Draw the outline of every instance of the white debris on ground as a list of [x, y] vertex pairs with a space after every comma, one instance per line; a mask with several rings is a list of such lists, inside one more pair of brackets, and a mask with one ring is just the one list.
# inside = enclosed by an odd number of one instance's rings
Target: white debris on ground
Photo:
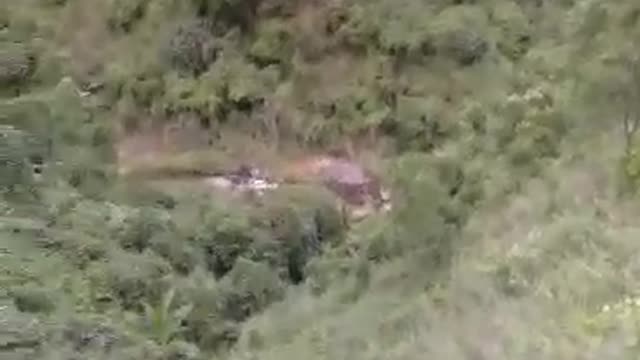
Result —
[[280, 185], [276, 182], [272, 181], [259, 170], [259, 169], [251, 167], [241, 167], [239, 170], [223, 175], [209, 177], [204, 180], [205, 184], [214, 188], [224, 190], [228, 190], [244, 192], [254, 192], [259, 195], [263, 195], [264, 191], [277, 189]]

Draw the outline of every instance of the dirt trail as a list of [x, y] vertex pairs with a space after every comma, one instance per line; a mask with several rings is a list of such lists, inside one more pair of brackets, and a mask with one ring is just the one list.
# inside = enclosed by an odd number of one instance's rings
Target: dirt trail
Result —
[[298, 154], [294, 157], [288, 157], [253, 139], [243, 139], [238, 133], [230, 142], [213, 144], [204, 138], [205, 132], [201, 129], [186, 127], [169, 126], [150, 128], [120, 136], [115, 146], [118, 162], [118, 174], [124, 177], [142, 177], [156, 183], [168, 183], [177, 179], [182, 188], [205, 189], [213, 192], [250, 193], [261, 197], [266, 192], [290, 184], [304, 184], [323, 187], [331, 191], [354, 218], [362, 218], [374, 211], [385, 211], [390, 209], [390, 194], [376, 175], [345, 155], [331, 154]]

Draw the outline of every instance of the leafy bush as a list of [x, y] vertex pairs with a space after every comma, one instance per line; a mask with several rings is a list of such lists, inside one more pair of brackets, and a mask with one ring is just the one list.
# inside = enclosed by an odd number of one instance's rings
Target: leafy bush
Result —
[[240, 257], [235, 263], [233, 268], [221, 281], [219, 286], [220, 292], [222, 316], [226, 319], [239, 322], [262, 310], [272, 302], [281, 298], [283, 294], [283, 285], [275, 272], [265, 264], [257, 263], [247, 259]]
[[316, 192], [303, 186], [299, 187], [292, 186], [275, 193], [267, 202], [265, 208], [261, 210], [260, 223], [268, 229], [271, 236], [276, 240], [279, 249], [275, 254], [280, 260], [276, 263], [286, 265], [288, 279], [293, 282], [301, 282], [305, 277], [305, 267], [312, 257], [319, 255], [324, 247], [328, 245], [336, 245], [342, 241], [346, 230], [342, 215], [338, 210], [331, 195], [323, 191]]
[[6, 43], [2, 42], [0, 45], [0, 86], [20, 85], [25, 83], [34, 72], [36, 64], [36, 57], [24, 45], [13, 43]]
[[253, 231], [246, 216], [238, 213], [220, 213], [214, 210], [203, 219], [203, 224], [196, 231], [195, 236], [195, 240], [204, 252], [205, 259], [208, 269], [218, 277], [223, 276], [232, 269], [236, 259], [243, 254], [250, 252], [253, 241]]
[[403, 254], [415, 254], [423, 264], [436, 274], [440, 270], [448, 268], [455, 248], [454, 243], [456, 239], [456, 224], [455, 220], [459, 215], [456, 211], [452, 211], [446, 186], [451, 184], [442, 183], [437, 174], [432, 174], [433, 167], [424, 166], [429, 164], [433, 166], [433, 160], [415, 153], [405, 155], [394, 164], [394, 176], [398, 185], [406, 191], [402, 196], [403, 202], [394, 213], [393, 217], [395, 226], [389, 229], [388, 233], [383, 233], [383, 240], [388, 241], [396, 241], [400, 242], [396, 247], [400, 247]]
[[225, 115], [225, 101], [222, 95], [225, 83], [218, 80], [209, 73], [205, 73], [196, 80], [189, 78], [182, 78], [175, 76], [168, 76], [166, 80], [166, 86], [167, 90], [162, 101], [166, 112], [171, 113], [196, 113], [202, 116], [222, 120], [221, 117]]
[[110, 0], [109, 6], [110, 12], [108, 19], [108, 23], [113, 32], [130, 32], [135, 24], [144, 17], [148, 0]]
[[286, 26], [281, 20], [276, 19], [270, 20], [260, 23], [256, 31], [257, 35], [249, 50], [248, 55], [252, 58], [255, 63], [262, 67], [273, 64], [287, 64], [293, 53], [293, 48], [291, 42], [291, 35]]
[[501, 33], [496, 44], [498, 50], [505, 56], [512, 60], [516, 61], [526, 54], [531, 45], [532, 39], [531, 30], [529, 27], [528, 20], [520, 8], [516, 4], [507, 3], [499, 5], [493, 15], [493, 21], [499, 26]]
[[54, 300], [48, 291], [44, 289], [31, 285], [17, 288], [11, 290], [11, 294], [15, 305], [18, 310], [22, 312], [39, 313], [50, 313], [55, 309], [56, 305]]
[[130, 214], [125, 218], [121, 226], [117, 235], [121, 247], [126, 250], [141, 252], [145, 250], [150, 244], [152, 238], [157, 234], [163, 231], [168, 231], [169, 224], [166, 218], [163, 219], [162, 214], [154, 209], [148, 208], [141, 208]]
[[19, 188], [32, 183], [33, 175], [28, 159], [29, 151], [28, 134], [12, 127], [1, 127], [0, 131], [0, 187], [3, 190], [15, 191]]
[[85, 269], [91, 263], [106, 258], [109, 246], [104, 240], [85, 233], [63, 232], [52, 237], [46, 245], [49, 248], [55, 249], [61, 254], [67, 258], [70, 263], [80, 269]]
[[245, 1], [233, 0], [191, 0], [196, 7], [198, 15], [206, 17], [216, 25], [216, 32], [224, 32], [234, 27], [238, 27], [245, 31], [250, 30], [255, 22], [258, 8], [263, 0], [249, 0]]
[[203, 20], [191, 20], [186, 22], [178, 24], [161, 50], [161, 55], [169, 65], [179, 71], [195, 75], [198, 75], [205, 71], [211, 63], [215, 61], [218, 49], [213, 36], [210, 31], [210, 27], [209, 23]]
[[204, 118], [215, 119], [218, 123], [235, 122], [238, 126], [240, 121], [248, 116], [259, 105], [274, 92], [279, 76], [277, 69], [271, 66], [261, 69], [240, 57], [229, 55], [229, 57], [216, 62], [196, 80], [173, 77], [169, 77], [166, 85], [168, 90], [164, 100], [164, 105], [167, 111], [173, 113], [186, 112], [196, 114]]
[[210, 274], [201, 269], [196, 269], [187, 279], [180, 284], [180, 293], [192, 306], [191, 311], [186, 317], [184, 321], [185, 326], [184, 339], [192, 343], [196, 343], [201, 350], [222, 349], [232, 344], [235, 340], [237, 336], [238, 324], [228, 319], [224, 318], [222, 310], [223, 300], [218, 285], [219, 283], [212, 278]]
[[125, 98], [130, 97], [130, 100], [136, 105], [146, 109], [153, 109], [153, 104], [154, 106], [160, 97], [161, 99], [166, 90], [163, 75], [156, 67], [150, 66], [150, 67], [126, 79], [117, 92], [120, 97]]
[[542, 159], [556, 156], [559, 150], [560, 142], [567, 130], [567, 120], [561, 111], [553, 107], [552, 100], [544, 91], [537, 89], [530, 89], [524, 95], [511, 97], [504, 107], [505, 113], [506, 125], [500, 132], [505, 131], [502, 140], [508, 151], [507, 155], [512, 164], [523, 169]]
[[104, 272], [106, 283], [114, 299], [117, 299], [122, 307], [129, 310], [136, 309], [141, 309], [143, 301], [159, 298], [164, 286], [162, 279], [165, 275], [171, 273], [171, 267], [165, 261], [151, 253], [135, 254], [117, 253], [117, 257], [113, 253], [110, 262], [105, 265]]
[[12, 307], [8, 307], [2, 310], [2, 318], [4, 326], [0, 327], [0, 357], [11, 359], [13, 355], [17, 359], [26, 359], [38, 356], [38, 352], [45, 341], [47, 333], [47, 329], [41, 321], [29, 314], [21, 313]]
[[182, 239], [178, 238], [175, 234], [170, 232], [154, 236], [151, 242], [150, 246], [153, 251], [168, 261], [176, 272], [180, 274], [186, 275], [192, 272], [201, 262], [202, 257], [197, 253], [197, 249], [189, 243]]
[[8, 9], [8, 5], [0, 5], [0, 30], [4, 30], [5, 29], [9, 26], [10, 22], [10, 15]]
[[443, 54], [451, 58], [463, 66], [470, 65], [482, 59], [489, 49], [489, 44], [484, 33], [486, 25], [486, 17], [481, 8], [471, 5], [460, 5], [446, 8], [437, 17], [430, 30], [431, 35], [434, 39], [434, 45], [438, 52]]
[[62, 324], [59, 339], [56, 336], [54, 345], [59, 346], [63, 344], [69, 344], [72, 348], [81, 353], [90, 353], [97, 351], [108, 353], [113, 350], [118, 346], [124, 346], [128, 341], [126, 335], [116, 329], [102, 319], [84, 318], [79, 316], [75, 316]]
[[174, 304], [175, 289], [171, 288], [165, 293], [157, 304], [153, 306], [148, 303], [144, 302], [144, 328], [150, 335], [150, 337], [160, 345], [165, 345], [171, 342], [182, 330], [182, 322], [191, 310], [191, 306], [188, 305], [175, 309]]
[[435, 97], [427, 98], [422, 98], [411, 96], [398, 96], [395, 113], [383, 122], [381, 127], [387, 134], [393, 136], [396, 140], [399, 151], [418, 150], [430, 150], [436, 148], [446, 140], [454, 135], [457, 130], [457, 124], [446, 116], [444, 109], [444, 103], [440, 99]]
[[165, 354], [165, 359], [170, 360], [197, 360], [202, 359], [200, 349], [196, 345], [182, 341], [173, 341], [166, 346], [164, 350]]

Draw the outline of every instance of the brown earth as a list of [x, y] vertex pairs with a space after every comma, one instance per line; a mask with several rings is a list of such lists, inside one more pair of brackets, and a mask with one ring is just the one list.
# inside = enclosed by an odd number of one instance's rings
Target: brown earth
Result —
[[305, 184], [325, 187], [335, 195], [341, 207], [345, 208], [355, 218], [361, 218], [375, 211], [388, 209], [390, 204], [389, 191], [384, 188], [378, 176], [355, 160], [356, 151], [352, 148], [347, 151], [311, 154], [298, 152], [295, 156], [287, 156], [284, 152], [240, 133], [226, 133], [212, 142], [206, 130], [191, 123], [173, 123], [146, 127], [132, 131], [119, 130], [118, 139], [115, 146], [119, 176], [142, 178], [159, 183], [179, 180], [184, 187], [225, 191], [231, 190], [261, 194], [269, 189], [288, 184]]

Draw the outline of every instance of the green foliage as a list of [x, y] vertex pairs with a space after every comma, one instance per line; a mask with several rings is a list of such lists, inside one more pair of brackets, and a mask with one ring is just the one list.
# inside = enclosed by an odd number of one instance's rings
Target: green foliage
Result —
[[0, 129], [0, 176], [0, 188], [4, 191], [12, 192], [32, 183], [32, 170], [28, 161], [29, 150], [28, 137], [29, 135], [21, 131], [11, 127], [5, 127]]
[[133, 79], [124, 80], [124, 83], [119, 90], [120, 94], [124, 99], [123, 101], [130, 101], [134, 104], [146, 108], [152, 108], [158, 98], [162, 97], [165, 92], [165, 81], [160, 72], [155, 68], [151, 67], [135, 75]]
[[217, 287], [217, 282], [212, 279], [208, 273], [198, 269], [190, 275], [189, 280], [181, 283], [181, 292], [189, 301], [193, 305], [192, 310], [187, 316], [185, 320], [187, 327], [184, 334], [186, 340], [198, 345], [200, 349], [215, 349], [232, 343], [237, 333], [237, 325], [230, 321], [225, 320], [221, 311], [221, 303], [220, 293]]
[[136, 210], [128, 215], [123, 221], [121, 227], [116, 235], [119, 240], [121, 247], [126, 250], [138, 252], [142, 252], [148, 248], [154, 235], [164, 231], [168, 231], [169, 224], [168, 219], [163, 219], [162, 213], [150, 208], [141, 208]]
[[531, 45], [532, 40], [531, 30], [527, 19], [521, 8], [514, 4], [510, 3], [506, 3], [497, 7], [492, 19], [500, 28], [501, 34], [496, 44], [497, 49], [505, 56], [510, 59], [517, 61], [525, 55]]
[[218, 277], [222, 276], [232, 269], [236, 259], [243, 253], [250, 251], [250, 246], [253, 242], [252, 229], [246, 217], [241, 214], [235, 213], [216, 213], [215, 210], [203, 218], [203, 222], [195, 233], [195, 240], [205, 252], [205, 259], [208, 269]]
[[13, 85], [21, 85], [25, 83], [33, 73], [36, 65], [36, 59], [33, 53], [30, 52], [27, 47], [21, 44], [1, 42], [0, 45], [0, 86], [5, 87]]
[[420, 150], [430, 150], [440, 145], [446, 139], [452, 136], [455, 132], [456, 124], [450, 121], [443, 112], [444, 106], [443, 102], [437, 98], [430, 98], [426, 99], [422, 98], [405, 96], [399, 96], [397, 102], [395, 116], [384, 123], [384, 129], [397, 140], [398, 146], [400, 151]]
[[510, 160], [517, 166], [528, 165], [540, 159], [557, 155], [560, 139], [566, 132], [566, 120], [560, 111], [552, 107], [552, 100], [542, 89], [531, 89], [521, 96], [512, 97], [505, 105], [505, 114], [513, 123], [505, 141], [510, 142], [509, 147]]
[[10, 22], [9, 19], [8, 5], [4, 5], [0, 6], [0, 30], [4, 30], [8, 27]]
[[21, 312], [38, 313], [51, 313], [55, 308], [55, 302], [47, 290], [35, 287], [36, 286], [26, 286], [24, 287], [16, 288], [11, 290], [11, 294], [16, 308]]
[[11, 359], [12, 355], [17, 359], [21, 358], [26, 359], [30, 356], [37, 356], [40, 345], [45, 341], [46, 331], [42, 323], [29, 314], [20, 313], [13, 308], [4, 307], [0, 313], [0, 318], [6, 326], [0, 327], [0, 356]]
[[402, 242], [402, 251], [410, 253], [419, 254], [427, 267], [436, 270], [448, 266], [453, 252], [456, 235], [452, 227], [452, 222], [458, 214], [449, 212], [448, 194], [443, 187], [450, 184], [442, 183], [432, 174], [428, 173], [421, 164], [428, 163], [428, 159], [418, 154], [404, 156], [398, 161], [396, 171], [399, 183], [403, 184], [407, 192], [406, 201], [395, 213], [396, 228], [392, 229], [392, 237]]
[[427, 20], [432, 13], [428, 6], [418, 2], [407, 1], [395, 2], [382, 0], [370, 3], [355, 4], [350, 8], [347, 22], [340, 32], [348, 44], [368, 47], [371, 40], [376, 39], [381, 49], [400, 56], [409, 55], [428, 55], [430, 43]]
[[238, 27], [243, 30], [248, 30], [252, 27], [259, 6], [262, 0], [250, 0], [246, 1], [232, 0], [191, 0], [200, 15], [205, 16], [217, 25], [217, 31], [225, 31], [234, 27]]
[[205, 71], [211, 63], [215, 61], [218, 49], [210, 30], [210, 26], [208, 22], [201, 20], [192, 20], [177, 25], [164, 46], [161, 50], [161, 54], [167, 63], [176, 70], [190, 74], [198, 75]]
[[60, 333], [52, 339], [56, 340], [46, 350], [53, 352], [57, 350], [52, 347], [65, 348], [69, 347], [68, 351], [73, 354], [73, 349], [84, 354], [92, 354], [103, 352], [107, 353], [120, 346], [124, 347], [129, 340], [126, 335], [111, 323], [100, 317], [91, 317], [87, 318], [76, 315], [65, 321], [60, 327]]
[[339, 243], [344, 237], [346, 229], [342, 216], [331, 201], [330, 197], [324, 192], [314, 192], [304, 187], [298, 188], [294, 186], [275, 193], [261, 211], [260, 220], [262, 225], [267, 227], [271, 235], [276, 241], [277, 251], [271, 255], [269, 261], [286, 267], [289, 279], [294, 282], [302, 281], [305, 277], [306, 269], [306, 264], [324, 248]]
[[[633, 198], [616, 193], [613, 164], [620, 164], [631, 183], [640, 178], [636, 139], [638, 86], [637, 53], [628, 40], [640, 34], [638, 5], [632, 2], [488, 0], [484, 1], [353, 0], [322, 2], [267, 0], [109, 0], [64, 2], [15, 1], [0, 8], [0, 123], [4, 125], [0, 142], [0, 359], [227, 359], [518, 358], [579, 359], [584, 357], [619, 358], [637, 354], [637, 225], [638, 210]], [[281, 187], [249, 202], [191, 191], [194, 179], [177, 179], [177, 192], [168, 194], [137, 181], [114, 181], [113, 121], [142, 124], [185, 118], [207, 122], [215, 133], [271, 131], [275, 150], [298, 156], [299, 144], [319, 150], [346, 138], [377, 153], [355, 152], [383, 169], [384, 181], [392, 184], [393, 210], [346, 225], [332, 195], [315, 184]], [[236, 148], [250, 159], [254, 154], [230, 137], [214, 150], [153, 162], [160, 168], [223, 168], [237, 163]], [[32, 176], [33, 162], [44, 163], [42, 176]], [[280, 153], [255, 155], [278, 163]]]
[[162, 345], [168, 344], [172, 339], [176, 335], [180, 332], [181, 322], [191, 310], [191, 307], [187, 306], [176, 309], [172, 309], [175, 292], [175, 289], [172, 288], [164, 295], [158, 304], [154, 306], [144, 303], [145, 325], [146, 330], [150, 332], [151, 337], [158, 343]]
[[148, 0], [136, 0], [132, 1], [124, 0], [109, 0], [109, 9], [110, 13], [108, 19], [108, 23], [112, 31], [119, 32], [128, 32], [132, 31], [133, 26], [144, 17]]
[[257, 37], [250, 47], [248, 54], [259, 66], [266, 66], [272, 64], [287, 64], [293, 53], [294, 48], [292, 47], [291, 36], [287, 28], [285, 23], [280, 20], [269, 20], [259, 24], [256, 30]]
[[283, 291], [283, 285], [277, 275], [268, 265], [254, 262], [250, 260], [240, 257], [236, 261], [232, 270], [224, 277], [220, 283], [220, 292], [222, 312], [224, 318], [236, 321], [242, 321], [254, 314], [264, 309], [268, 305], [282, 297]]
[[135, 255], [132, 254], [116, 253], [117, 255], [107, 264], [103, 268], [105, 279], [111, 295], [114, 299], [118, 300], [121, 306], [125, 309], [138, 309], [142, 307], [145, 300], [151, 300], [158, 297], [164, 286], [162, 280], [164, 276], [170, 273], [171, 267], [164, 261], [151, 253], [146, 253]]
[[200, 77], [200, 81], [195, 81], [189, 78], [169, 77], [166, 82], [167, 91], [163, 100], [167, 110], [173, 112], [193, 112], [202, 114], [204, 116], [215, 116], [223, 113], [224, 105], [224, 100], [219, 96], [224, 88], [224, 83], [216, 81], [215, 77], [205, 74]]
[[202, 263], [202, 257], [198, 252], [198, 248], [178, 237], [173, 233], [169, 232], [155, 236], [152, 238], [150, 246], [154, 252], [168, 261], [177, 273], [185, 275], [190, 273], [195, 269], [198, 264]]
[[470, 5], [459, 5], [450, 7], [439, 13], [434, 24], [432, 24], [432, 32], [434, 39], [434, 45], [437, 51], [451, 58], [461, 65], [465, 66], [473, 64], [483, 58], [490, 48], [489, 44], [483, 33], [486, 27], [486, 16], [480, 7]]

